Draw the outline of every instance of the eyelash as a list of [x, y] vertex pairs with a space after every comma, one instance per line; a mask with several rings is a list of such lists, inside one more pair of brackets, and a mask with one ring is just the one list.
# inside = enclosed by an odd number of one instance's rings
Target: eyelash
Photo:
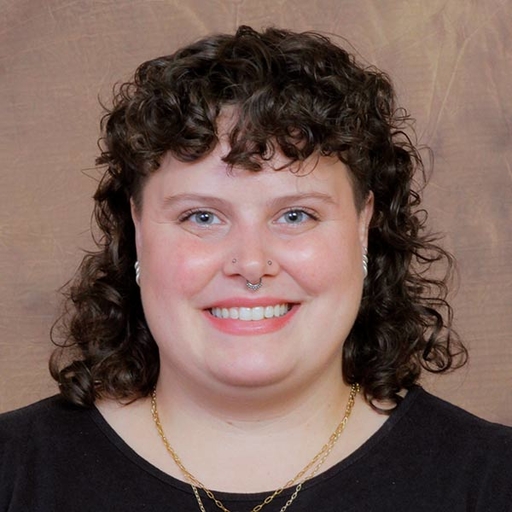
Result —
[[[191, 220], [192, 217], [197, 214], [204, 213], [218, 218], [218, 215], [210, 211], [205, 209], [198, 208], [185, 211], [178, 218], [178, 222], [183, 223]], [[314, 221], [318, 221], [319, 217], [316, 213], [309, 209], [303, 207], [299, 208], [294, 207], [287, 210], [280, 214], [278, 218], [279, 219], [291, 213], [299, 213], [304, 214], [310, 219]], [[210, 224], [203, 224], [204, 226], [208, 226]], [[200, 223], [197, 224], [201, 225]]]
[[291, 213], [300, 213], [304, 214], [310, 219], [314, 221], [318, 221], [319, 217], [316, 213], [309, 209], [305, 208], [301, 207], [303, 208], [291, 208], [282, 213], [279, 217], [280, 218], [281, 218]]
[[[197, 208], [198, 209], [194, 209], [188, 210], [184, 212], [178, 217], [178, 221], [179, 223], [183, 223], [191, 220], [191, 219], [194, 215], [204, 213], [218, 218], [218, 215], [210, 211], [205, 209]], [[210, 224], [202, 224], [203, 226], [207, 226]], [[196, 224], [201, 225], [200, 222]]]

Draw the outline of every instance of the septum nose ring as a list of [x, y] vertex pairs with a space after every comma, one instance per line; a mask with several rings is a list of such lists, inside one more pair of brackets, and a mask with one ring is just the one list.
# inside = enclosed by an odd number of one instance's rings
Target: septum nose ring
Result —
[[[250, 290], [254, 292], [258, 290], [263, 286], [262, 280], [261, 276], [259, 280], [257, 283], [251, 283], [250, 281], [246, 279], [246, 287]], [[273, 262], [270, 259], [266, 262], [268, 266], [271, 266]], [[237, 263], [237, 259], [233, 257], [232, 261], [233, 265]]]
[[255, 291], [259, 290], [262, 286], [262, 278], [260, 278], [258, 282], [259, 283], [254, 284], [247, 280], [246, 281], [246, 287], [250, 290], [255, 292]]

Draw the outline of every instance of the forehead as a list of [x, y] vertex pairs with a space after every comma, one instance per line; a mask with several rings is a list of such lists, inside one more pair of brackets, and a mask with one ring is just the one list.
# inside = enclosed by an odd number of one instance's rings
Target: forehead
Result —
[[341, 203], [354, 202], [353, 188], [349, 172], [344, 164], [336, 158], [316, 155], [299, 164], [287, 165], [287, 159], [279, 155], [264, 163], [260, 171], [251, 171], [230, 166], [223, 161], [223, 157], [230, 148], [224, 143], [220, 143], [210, 154], [194, 162], [183, 162], [168, 152], [163, 159], [160, 168], [149, 177], [144, 187], [142, 198], [143, 206], [148, 202], [159, 204], [167, 203], [169, 198], [198, 196], [218, 199], [232, 204], [252, 206], [267, 204], [285, 197], [323, 197], [333, 203]]

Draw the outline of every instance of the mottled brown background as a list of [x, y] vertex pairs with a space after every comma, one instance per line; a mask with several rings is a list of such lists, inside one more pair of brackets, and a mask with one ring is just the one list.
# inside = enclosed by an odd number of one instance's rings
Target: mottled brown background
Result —
[[457, 324], [472, 353], [470, 365], [450, 376], [425, 381], [428, 389], [484, 417], [512, 425], [512, 186], [512, 35], [512, 2], [508, 0], [254, 0], [196, 0], [182, 1], [104, 0], [76, 1], [54, 0], [0, 0], [0, 177], [0, 326], [0, 411], [20, 406], [56, 392], [45, 367], [51, 348], [48, 334], [60, 301], [57, 289], [70, 277], [81, 259], [81, 250], [92, 246], [89, 231], [98, 123], [101, 113], [98, 97], [107, 100], [113, 82], [127, 78], [138, 64], [213, 31], [232, 31], [241, 23], [259, 27], [274, 25], [299, 30], [311, 29], [345, 37], [364, 59], [393, 75], [402, 103], [415, 115], [419, 139], [435, 151], [435, 171], [425, 199], [435, 228], [447, 234], [446, 244], [460, 262], [460, 285], [454, 301]]

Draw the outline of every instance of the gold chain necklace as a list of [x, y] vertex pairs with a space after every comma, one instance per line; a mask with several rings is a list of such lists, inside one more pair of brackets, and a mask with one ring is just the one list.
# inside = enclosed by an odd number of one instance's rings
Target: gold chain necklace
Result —
[[[263, 507], [268, 504], [286, 488], [291, 486], [298, 482], [293, 493], [289, 499], [279, 511], [284, 512], [292, 503], [296, 498], [301, 489], [304, 482], [315, 476], [329, 455], [345, 428], [353, 408], [356, 396], [360, 388], [358, 384], [353, 384], [350, 389], [349, 396], [345, 411], [344, 417], [331, 435], [328, 441], [309, 463], [292, 479], [287, 482], [281, 487], [265, 498], [263, 502], [253, 508], [250, 512], [260, 512]], [[202, 490], [215, 504], [218, 508], [224, 512], [231, 512], [223, 504], [220, 500], [193, 475], [188, 471], [166, 437], [161, 424], [158, 412], [157, 405], [156, 388], [152, 391], [151, 407], [151, 411], [154, 422], [161, 439], [167, 450], [182, 473], [191, 486], [195, 496], [201, 512], [206, 512], [199, 493], [198, 488]]]

